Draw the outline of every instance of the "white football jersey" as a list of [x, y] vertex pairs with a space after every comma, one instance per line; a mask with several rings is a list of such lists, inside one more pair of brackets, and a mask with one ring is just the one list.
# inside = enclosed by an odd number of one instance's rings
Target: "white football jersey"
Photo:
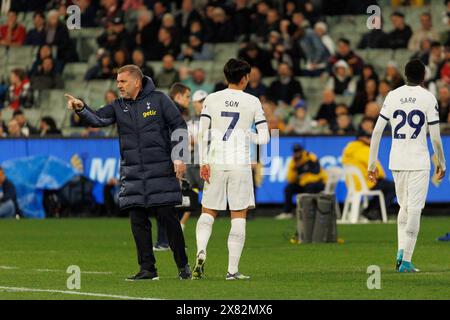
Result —
[[230, 89], [229, 88], [211, 94], [204, 100], [201, 117], [207, 117], [211, 120], [210, 129], [210, 144], [207, 156], [207, 162], [216, 169], [225, 170], [235, 170], [241, 168], [249, 169], [251, 164], [250, 155], [250, 135], [252, 126], [266, 121], [262, 106], [258, 98], [240, 90]]
[[381, 109], [380, 116], [391, 123], [392, 135], [392, 144], [390, 154], [389, 169], [406, 171], [415, 170], [430, 170], [430, 159], [427, 142], [427, 137], [428, 125], [439, 124], [439, 117], [438, 104], [436, 98], [427, 90], [420, 86], [412, 86], [404, 85], [390, 92], [387, 96]]

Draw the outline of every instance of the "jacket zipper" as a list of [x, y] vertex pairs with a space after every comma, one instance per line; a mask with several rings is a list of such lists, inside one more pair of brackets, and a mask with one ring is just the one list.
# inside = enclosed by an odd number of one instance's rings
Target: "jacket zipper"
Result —
[[[137, 103], [135, 107], [133, 107], [135, 115], [135, 127], [137, 136], [138, 150], [139, 152], [140, 168], [143, 175], [144, 170], [144, 166], [142, 156], [142, 152], [141, 148], [140, 137], [138, 121], [138, 114], [139, 114], [137, 109], [138, 107]], [[147, 196], [146, 189], [145, 180], [143, 181], [144, 201], [144, 207], [148, 206], [147, 205]]]

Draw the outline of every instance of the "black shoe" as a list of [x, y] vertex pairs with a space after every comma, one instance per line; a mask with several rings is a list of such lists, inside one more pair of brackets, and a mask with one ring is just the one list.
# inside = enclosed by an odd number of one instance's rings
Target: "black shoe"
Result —
[[179, 271], [179, 279], [182, 280], [191, 279], [192, 275], [190, 268], [188, 264], [185, 264], [187, 265], [183, 268], [180, 268]]
[[159, 278], [156, 271], [152, 271], [142, 270], [135, 275], [127, 278], [126, 281], [148, 280], [159, 280]]

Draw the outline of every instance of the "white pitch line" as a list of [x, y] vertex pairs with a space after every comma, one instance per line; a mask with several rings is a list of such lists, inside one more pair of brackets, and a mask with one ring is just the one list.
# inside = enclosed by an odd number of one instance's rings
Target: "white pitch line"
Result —
[[38, 289], [18, 287], [12, 287], [0, 286], [0, 291], [9, 292], [34, 292], [57, 293], [86, 296], [100, 297], [116, 299], [133, 300], [161, 300], [157, 298], [139, 297], [134, 297], [118, 295], [103, 294], [99, 293], [94, 293], [74, 291], [55, 290], [49, 289]]
[[8, 270], [12, 270], [19, 269], [18, 267], [8, 266], [0, 266], [0, 269]]

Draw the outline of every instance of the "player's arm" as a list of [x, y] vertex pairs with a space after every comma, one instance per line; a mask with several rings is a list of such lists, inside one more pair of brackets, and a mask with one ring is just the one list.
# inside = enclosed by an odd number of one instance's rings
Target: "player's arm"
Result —
[[254, 117], [256, 132], [258, 133], [251, 132], [251, 136], [250, 138], [252, 143], [261, 145], [262, 144], [266, 144], [270, 141], [270, 136], [267, 123], [261, 103], [260, 104], [259, 99], [257, 102], [258, 104], [255, 115], [255, 119]]
[[203, 109], [200, 117], [197, 142], [198, 141], [199, 158], [200, 168], [200, 177], [204, 180], [209, 183], [210, 171], [210, 167], [208, 161], [208, 134], [211, 123], [211, 118], [206, 104], [208, 99], [207, 97], [203, 103]]
[[380, 116], [379, 116], [372, 134], [370, 146], [369, 162], [368, 167], [368, 177], [370, 181], [376, 183], [378, 176], [378, 170], [377, 166], [378, 158], [379, 147], [382, 135], [383, 132], [388, 122], [388, 118], [380, 113]]
[[442, 180], [445, 175], [446, 167], [444, 154], [443, 150], [443, 146], [440, 134], [439, 116], [439, 112], [437, 100], [433, 96], [433, 102], [434, 108], [429, 106], [427, 113], [427, 119], [430, 136], [431, 143], [437, 159], [436, 172], [439, 180]]
[[114, 109], [111, 103], [95, 111], [88, 106], [81, 100], [74, 97], [68, 94], [64, 94], [67, 99], [67, 105], [69, 110], [74, 110], [84, 123], [90, 126], [95, 127], [102, 127], [107, 126], [112, 124], [116, 121]]

